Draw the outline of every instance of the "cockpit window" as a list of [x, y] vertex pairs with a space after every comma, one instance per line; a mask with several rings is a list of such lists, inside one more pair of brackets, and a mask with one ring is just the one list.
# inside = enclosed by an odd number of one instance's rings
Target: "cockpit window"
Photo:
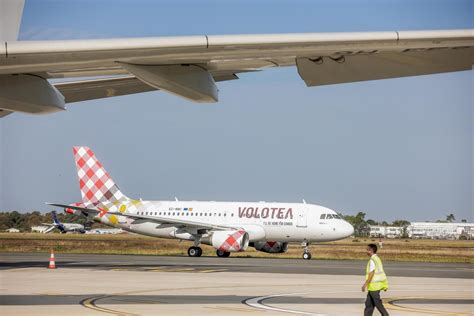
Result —
[[342, 217], [338, 214], [321, 214], [320, 219], [342, 219]]

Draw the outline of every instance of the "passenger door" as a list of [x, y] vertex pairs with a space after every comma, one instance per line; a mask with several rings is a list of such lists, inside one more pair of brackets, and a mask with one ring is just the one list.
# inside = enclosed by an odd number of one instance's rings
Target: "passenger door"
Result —
[[307, 227], [307, 212], [306, 208], [302, 208], [297, 211], [297, 222], [296, 226], [299, 227], [303, 228]]

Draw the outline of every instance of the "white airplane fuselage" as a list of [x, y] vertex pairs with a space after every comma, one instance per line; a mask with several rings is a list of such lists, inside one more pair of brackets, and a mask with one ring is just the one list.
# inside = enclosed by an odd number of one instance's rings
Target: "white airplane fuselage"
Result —
[[[349, 236], [353, 233], [353, 227], [338, 216], [336, 212], [325, 207], [311, 204], [297, 203], [240, 202], [211, 202], [189, 201], [142, 201], [135, 212], [137, 215], [184, 220], [209, 224], [239, 227], [249, 233], [250, 242], [265, 240], [288, 242], [296, 242], [306, 241], [311, 242], [340, 240]], [[95, 220], [111, 226], [118, 227], [131, 232], [157, 237], [194, 240], [193, 234], [189, 233], [189, 229], [185, 232], [181, 232], [179, 228], [166, 224], [160, 224], [149, 222], [134, 221], [124, 216], [118, 216], [111, 221], [109, 217], [96, 216]]]

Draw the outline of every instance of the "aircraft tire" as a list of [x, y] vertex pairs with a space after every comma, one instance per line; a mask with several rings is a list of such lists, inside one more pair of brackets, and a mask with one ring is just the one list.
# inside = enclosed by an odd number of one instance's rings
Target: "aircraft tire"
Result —
[[188, 248], [188, 256], [193, 257], [199, 257], [202, 253], [202, 252], [201, 248], [192, 246], [193, 247]]
[[228, 252], [221, 250], [216, 250], [216, 254], [217, 256], [222, 258], [227, 257], [231, 256], [230, 255], [230, 252]]
[[303, 253], [303, 259], [306, 260], [310, 260], [312, 257], [311, 253], [307, 252]]

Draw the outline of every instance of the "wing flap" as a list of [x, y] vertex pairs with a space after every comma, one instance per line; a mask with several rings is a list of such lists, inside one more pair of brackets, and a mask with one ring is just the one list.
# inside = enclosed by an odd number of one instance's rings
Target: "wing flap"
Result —
[[301, 77], [305, 82], [307, 86], [314, 86], [382, 79], [440, 73], [467, 70], [471, 69], [474, 61], [474, 48], [460, 48], [454, 49], [446, 48], [444, 49], [439, 49], [415, 51], [410, 50], [397, 53], [379, 53], [341, 56], [337, 57], [329, 57], [323, 56], [315, 59], [303, 58], [297, 58], [297, 64], [298, 71]]

